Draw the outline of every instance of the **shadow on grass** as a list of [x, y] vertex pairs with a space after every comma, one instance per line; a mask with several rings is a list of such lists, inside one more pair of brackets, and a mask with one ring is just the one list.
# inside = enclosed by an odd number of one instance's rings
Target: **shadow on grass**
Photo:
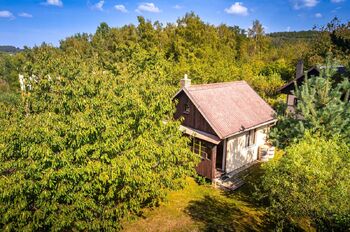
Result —
[[207, 195], [203, 199], [195, 201], [191, 201], [185, 211], [196, 221], [204, 223], [204, 231], [262, 231], [263, 229], [261, 222], [261, 215], [253, 212], [251, 213], [246, 210], [243, 211], [240, 206], [232, 202], [229, 202], [220, 198]]
[[224, 192], [224, 195], [229, 198], [233, 198], [237, 200], [243, 201], [252, 206], [259, 207], [263, 207], [267, 206], [267, 202], [262, 201], [261, 199], [259, 200], [256, 195], [257, 191], [257, 190], [260, 186], [260, 178], [263, 174], [264, 172], [261, 166], [261, 163], [258, 163], [238, 175], [239, 178], [245, 181], [244, 185], [233, 192]]

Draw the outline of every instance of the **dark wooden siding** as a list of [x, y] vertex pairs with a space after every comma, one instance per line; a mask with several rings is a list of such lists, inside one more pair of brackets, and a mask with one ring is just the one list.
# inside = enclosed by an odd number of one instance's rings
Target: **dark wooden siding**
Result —
[[209, 179], [210, 179], [214, 178], [212, 177], [213, 175], [212, 174], [212, 170], [211, 165], [212, 167], [212, 161], [210, 160], [202, 160], [198, 165], [196, 168], [197, 173], [201, 176], [205, 177]]
[[[202, 157], [201, 156], [201, 161], [196, 168], [197, 173], [202, 176], [212, 180], [213, 179], [215, 178], [216, 170], [216, 166], [217, 146], [206, 142], [202, 140], [200, 140], [202, 145], [205, 147], [206, 147], [206, 151], [208, 155], [208, 158]], [[195, 138], [195, 140], [199, 141], [199, 140]]]
[[[182, 125], [195, 129], [209, 133], [218, 136], [215, 132], [199, 111], [184, 92], [182, 92], [173, 100], [177, 100], [178, 102], [176, 106], [176, 111], [173, 118], [178, 119], [183, 117]], [[201, 161], [196, 168], [198, 174], [212, 180], [215, 178], [216, 168], [217, 145], [212, 144], [204, 141], [200, 141], [206, 148], [208, 154], [210, 158], [208, 159], [202, 158]], [[189, 107], [189, 113], [185, 113], [186, 103]]]
[[[218, 136], [209, 124], [195, 106], [184, 92], [182, 92], [174, 99], [178, 99], [178, 103], [176, 107], [176, 111], [174, 117], [176, 119], [182, 118], [183, 116], [184, 120], [182, 123], [182, 125], [206, 132]], [[185, 105], [188, 104], [190, 109], [189, 113], [185, 113]]]

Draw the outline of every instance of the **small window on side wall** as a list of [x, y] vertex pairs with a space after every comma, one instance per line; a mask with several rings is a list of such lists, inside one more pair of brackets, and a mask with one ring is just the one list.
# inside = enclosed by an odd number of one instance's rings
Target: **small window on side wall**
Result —
[[190, 106], [188, 102], [186, 104], [185, 102], [184, 108], [184, 112], [185, 114], [189, 114], [190, 112]]
[[245, 147], [247, 147], [251, 146], [255, 144], [255, 130], [250, 130], [245, 136]]

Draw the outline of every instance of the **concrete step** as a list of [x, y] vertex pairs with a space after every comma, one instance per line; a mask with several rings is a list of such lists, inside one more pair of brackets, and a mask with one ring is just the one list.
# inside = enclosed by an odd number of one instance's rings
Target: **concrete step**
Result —
[[237, 189], [246, 183], [242, 180], [242, 176], [244, 176], [251, 166], [252, 166], [258, 163], [260, 161], [255, 161], [251, 163], [243, 166], [229, 173], [226, 173], [220, 176], [218, 175], [214, 181], [215, 185], [225, 190], [229, 190], [232, 191]]
[[216, 180], [215, 185], [222, 189], [232, 191], [237, 189], [246, 183], [241, 179], [237, 178], [231, 178], [233, 179], [221, 180]]
[[221, 178], [225, 173], [225, 172], [219, 169], [216, 169], [215, 174], [215, 179]]

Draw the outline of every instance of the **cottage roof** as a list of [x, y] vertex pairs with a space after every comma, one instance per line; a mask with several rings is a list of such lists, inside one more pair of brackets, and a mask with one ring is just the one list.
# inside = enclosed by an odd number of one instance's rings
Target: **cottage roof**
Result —
[[178, 94], [182, 91], [186, 93], [196, 107], [221, 139], [226, 138], [230, 136], [261, 125], [266, 123], [270, 123], [275, 120], [275, 112], [250, 86], [244, 81], [237, 81], [235, 82], [217, 83], [213, 84], [193, 85], [183, 88]]

